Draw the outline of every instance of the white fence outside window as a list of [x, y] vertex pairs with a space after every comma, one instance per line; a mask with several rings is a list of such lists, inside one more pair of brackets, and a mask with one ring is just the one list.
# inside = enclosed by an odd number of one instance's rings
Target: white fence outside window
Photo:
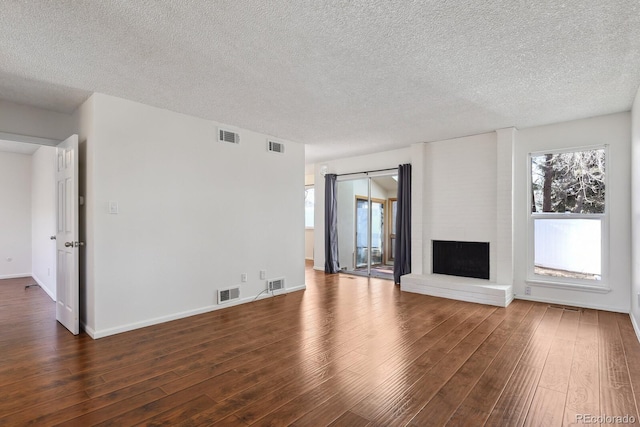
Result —
[[538, 219], [534, 219], [535, 239], [535, 252], [534, 265], [541, 267], [597, 275], [601, 275], [601, 223], [601, 219]]

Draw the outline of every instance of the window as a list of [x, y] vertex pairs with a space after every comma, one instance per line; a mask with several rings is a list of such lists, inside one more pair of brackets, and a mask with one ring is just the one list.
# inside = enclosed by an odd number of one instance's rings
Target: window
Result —
[[530, 207], [531, 211], [529, 228], [530, 232], [530, 263], [529, 276], [531, 280], [578, 286], [602, 287], [605, 268], [607, 218], [606, 195], [606, 175], [605, 171], [606, 147], [580, 149], [571, 151], [536, 153], [530, 154]]
[[315, 196], [314, 191], [314, 186], [306, 186], [305, 189], [305, 228], [314, 228], [314, 200]]

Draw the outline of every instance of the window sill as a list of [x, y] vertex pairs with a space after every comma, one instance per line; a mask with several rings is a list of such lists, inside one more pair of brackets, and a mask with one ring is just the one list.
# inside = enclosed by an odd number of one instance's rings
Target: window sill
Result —
[[314, 227], [305, 227], [305, 230], [314, 230]]
[[548, 281], [537, 279], [528, 279], [525, 281], [528, 285], [546, 287], [560, 289], [565, 289], [577, 291], [581, 291], [599, 293], [605, 294], [610, 292], [612, 290], [610, 288], [604, 285], [600, 286], [585, 284], [570, 283], [564, 282]]

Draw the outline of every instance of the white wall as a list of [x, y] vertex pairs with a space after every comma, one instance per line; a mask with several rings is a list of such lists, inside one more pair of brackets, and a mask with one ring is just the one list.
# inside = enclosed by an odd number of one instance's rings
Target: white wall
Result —
[[315, 214], [314, 269], [319, 270], [324, 270], [325, 257], [324, 230], [324, 178], [320, 173], [322, 166], [327, 166], [328, 173], [341, 174], [360, 172], [397, 167], [401, 164], [411, 163], [411, 148], [406, 148], [367, 155], [334, 160], [316, 164], [315, 167], [315, 192], [316, 190]]
[[640, 90], [639, 88], [634, 101], [632, 111], [632, 164], [631, 168], [632, 172], [632, 186], [631, 190], [632, 204], [631, 218], [632, 222], [632, 258], [631, 262], [632, 270], [632, 277], [630, 295], [631, 318], [637, 334], [640, 340]]
[[31, 218], [32, 258], [32, 277], [36, 280], [43, 290], [49, 294], [52, 299], [56, 300], [56, 243], [49, 238], [56, 233], [55, 214], [56, 196], [54, 175], [55, 171], [55, 155], [56, 151], [55, 147], [41, 146], [32, 156]]
[[564, 289], [531, 285], [531, 299], [625, 312], [629, 312], [631, 257], [630, 187], [631, 123], [629, 112], [518, 130], [515, 147], [515, 184], [514, 237], [515, 259], [514, 293], [521, 298], [525, 297], [527, 266], [527, 220], [529, 216], [527, 174], [528, 153], [547, 150], [572, 148], [603, 144], [610, 144], [607, 161], [608, 197], [610, 217], [610, 248], [609, 257], [610, 279], [607, 284], [612, 290], [605, 294], [576, 290]]
[[[266, 135], [240, 130], [241, 145], [219, 143], [216, 139], [216, 123], [101, 94], [93, 94], [93, 134], [86, 138], [87, 212], [88, 244], [92, 249], [93, 268], [88, 267], [86, 287], [94, 292], [95, 312], [94, 335], [98, 337], [218, 308], [216, 298], [217, 290], [240, 285], [242, 299], [249, 302], [265, 288], [265, 281], [259, 279], [259, 270], [266, 269], [268, 278], [285, 277], [288, 289], [304, 288], [304, 191], [304, 146], [288, 141], [285, 156], [266, 152]], [[109, 201], [119, 203], [119, 215], [108, 214]], [[248, 273], [248, 283], [241, 283], [241, 273]]]
[[50, 111], [35, 107], [18, 104], [3, 100], [0, 100], [0, 132], [10, 133], [28, 136], [33, 136], [43, 138], [63, 140], [74, 133], [74, 122], [72, 116], [67, 114]]
[[31, 258], [31, 165], [32, 160], [30, 155], [5, 152], [0, 152], [0, 279], [5, 278], [30, 276], [32, 271]]

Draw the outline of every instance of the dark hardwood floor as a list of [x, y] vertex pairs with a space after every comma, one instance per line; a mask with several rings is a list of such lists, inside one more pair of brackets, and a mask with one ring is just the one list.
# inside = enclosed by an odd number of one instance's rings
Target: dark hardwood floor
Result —
[[40, 288], [23, 288], [31, 279], [0, 280], [0, 425], [78, 425], [174, 425], [417, 426], [459, 425], [478, 426], [561, 425], [584, 424], [582, 415], [631, 416], [638, 426], [638, 394], [640, 390], [640, 346], [627, 315], [601, 311], [566, 309], [518, 300], [505, 309], [400, 292], [390, 281], [324, 274], [307, 269], [307, 290], [158, 325], [93, 341], [85, 334], [74, 337], [55, 321], [55, 305]]

